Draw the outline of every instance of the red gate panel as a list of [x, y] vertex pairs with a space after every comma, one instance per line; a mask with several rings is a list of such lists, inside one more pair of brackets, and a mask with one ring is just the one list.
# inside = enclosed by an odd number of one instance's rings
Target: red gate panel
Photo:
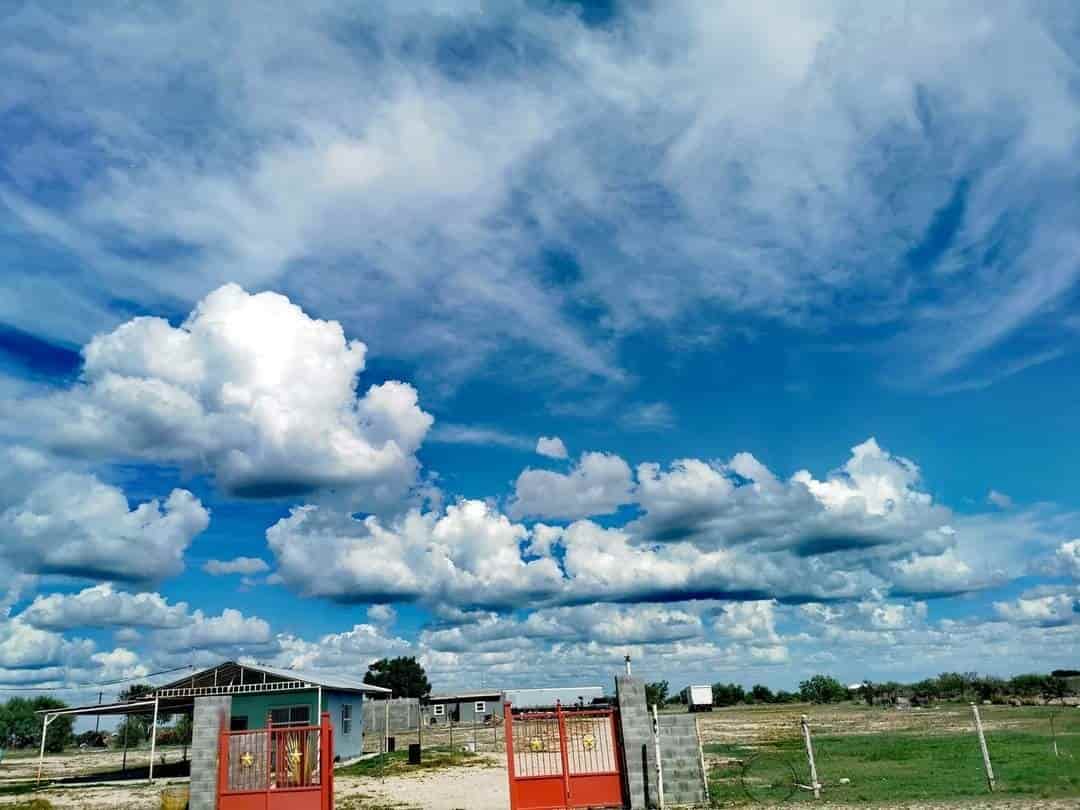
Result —
[[333, 737], [329, 714], [323, 712], [319, 726], [268, 726], [264, 729], [249, 731], [228, 731], [224, 722], [219, 737], [218, 788], [218, 810], [333, 810]]
[[564, 710], [558, 705], [554, 711], [513, 713], [510, 703], [504, 706], [511, 810], [566, 810], [576, 808], [623, 807], [620, 752], [614, 712], [612, 708]]

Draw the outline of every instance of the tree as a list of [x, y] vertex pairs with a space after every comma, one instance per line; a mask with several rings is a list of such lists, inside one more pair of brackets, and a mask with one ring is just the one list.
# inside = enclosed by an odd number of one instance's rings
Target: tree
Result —
[[422, 666], [415, 657], [399, 657], [391, 659], [384, 658], [372, 663], [364, 677], [364, 683], [391, 689], [393, 697], [425, 698], [431, 693], [431, 685]]
[[757, 703], [771, 703], [775, 702], [775, 696], [770, 688], [761, 684], [756, 684], [751, 688], [750, 697]]
[[800, 683], [799, 689], [802, 700], [806, 702], [819, 703], [831, 703], [843, 701], [848, 697], [847, 689], [842, 683], [830, 676], [818, 674]]
[[[154, 713], [150, 712], [126, 715], [124, 719], [115, 729], [114, 745], [121, 748], [125, 747], [125, 740], [128, 747], [135, 746], [149, 739]], [[155, 689], [151, 684], [131, 684], [119, 693], [119, 700], [124, 703], [147, 698]], [[159, 722], [163, 722], [165, 718], [159, 716]]]
[[645, 684], [646, 702], [647, 706], [651, 706], [656, 705], [661, 706], [665, 704], [668, 698], [669, 684], [667, 680]]
[[726, 684], [720, 683], [716, 683], [712, 685], [713, 701], [713, 705], [718, 707], [735, 705], [745, 700], [745, 692], [742, 686], [732, 683]]
[[[43, 716], [35, 713], [40, 710], [64, 708], [66, 703], [46, 695], [31, 699], [13, 698], [0, 706], [0, 746], [5, 745], [14, 748], [34, 747], [40, 745]], [[55, 717], [50, 723], [45, 742], [45, 750], [53, 753], [58, 752], [71, 743], [74, 718], [67, 716]]]

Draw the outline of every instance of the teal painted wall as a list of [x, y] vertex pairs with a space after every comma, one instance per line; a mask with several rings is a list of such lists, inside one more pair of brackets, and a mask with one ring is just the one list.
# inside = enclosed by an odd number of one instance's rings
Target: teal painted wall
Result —
[[[363, 749], [362, 706], [362, 694], [324, 689], [322, 695], [322, 711], [329, 711], [334, 732], [334, 754], [341, 759], [350, 759], [360, 755]], [[248, 716], [248, 730], [264, 728], [271, 709], [305, 705], [309, 706], [309, 717], [312, 724], [318, 724], [319, 720], [317, 712], [318, 690], [299, 690], [286, 692], [233, 695], [231, 717]], [[352, 727], [349, 734], [344, 734], [341, 725], [342, 706], [346, 703], [352, 705]]]
[[257, 694], [241, 694], [232, 696], [231, 716], [248, 716], [248, 729], [264, 728], [271, 709], [302, 705], [309, 706], [309, 717], [312, 724], [318, 724], [317, 706], [318, 694], [317, 690], [299, 690], [295, 691]]

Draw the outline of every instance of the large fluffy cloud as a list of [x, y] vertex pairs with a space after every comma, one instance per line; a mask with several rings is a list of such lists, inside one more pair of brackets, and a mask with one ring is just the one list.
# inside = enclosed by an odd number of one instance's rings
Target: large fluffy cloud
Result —
[[356, 376], [365, 368], [365, 344], [347, 340], [339, 322], [316, 320], [281, 295], [269, 292], [250, 294], [230, 283], [206, 296], [178, 328], [161, 318], [139, 317], [96, 337], [84, 349], [85, 363], [81, 380], [71, 389], [28, 405], [27, 414], [39, 422], [45, 441], [60, 451], [96, 457], [141, 459], [181, 465], [212, 473], [225, 492], [244, 497], [296, 496], [322, 489], [340, 489], [368, 507], [393, 502], [414, 483], [418, 464], [414, 455], [433, 419], [418, 407], [416, 391], [405, 383], [391, 381], [371, 386], [359, 396]]
[[571, 519], [611, 513], [632, 500], [633, 479], [629, 465], [617, 455], [588, 451], [582, 455], [578, 463], [566, 474], [548, 470], [526, 469], [517, 478], [514, 495], [508, 509], [509, 516], [517, 518], [526, 516], [562, 519]]
[[187, 621], [179, 627], [155, 631], [152, 637], [154, 644], [167, 651], [177, 651], [195, 649], [235, 649], [255, 648], [272, 643], [271, 626], [262, 618], [246, 616], [238, 610], [229, 608], [217, 616], [208, 616], [197, 609]]
[[183, 568], [183, 555], [193, 538], [207, 528], [210, 514], [188, 490], [174, 489], [163, 501], [151, 500], [131, 508], [123, 491], [89, 474], [64, 470], [43, 454], [21, 448], [12, 448], [3, 452], [4, 469], [0, 473], [0, 556], [18, 570], [33, 573], [57, 573], [84, 577], [121, 580], [150, 580], [178, 574]]
[[284, 581], [306, 593], [351, 601], [443, 601], [479, 604], [503, 604], [512, 599], [547, 596], [562, 586], [558, 565], [551, 559], [523, 560], [520, 547], [528, 532], [481, 501], [464, 501], [448, 506], [443, 513], [413, 511], [389, 524], [372, 515], [362, 520], [330, 509], [308, 506], [297, 508], [267, 531], [267, 539], [278, 560], [278, 572]]
[[[922, 490], [916, 464], [891, 454], [871, 439], [855, 447], [843, 467], [819, 479], [804, 469], [783, 482], [750, 454], [738, 454], [727, 464], [685, 458], [664, 469], [654, 464], [639, 465], [635, 499], [643, 514], [625, 525], [604, 526], [586, 519], [565, 526], [515, 524], [481, 502], [462, 502], [441, 513], [415, 511], [390, 525], [373, 517], [360, 519], [314, 506], [298, 508], [266, 533], [285, 581], [305, 593], [359, 601], [420, 601], [444, 607], [580, 604], [603, 602], [776, 599], [790, 603], [826, 600], [852, 600], [883, 593], [913, 596], [947, 595], [988, 587], [1024, 572], [1027, 558], [1061, 541], [1055, 526], [1037, 513], [1018, 511], [1003, 515], [955, 515]], [[615, 503], [629, 497], [633, 482], [617, 457], [587, 454], [570, 474], [545, 473], [546, 488], [532, 478], [511, 504], [511, 513], [586, 511], [605, 499], [605, 487], [573, 486], [590, 480], [607, 481], [602, 471], [618, 470]]]
[[79, 627], [150, 627], [155, 628], [176, 627], [187, 622], [187, 603], [170, 604], [160, 594], [151, 592], [131, 593], [116, 590], [112, 585], [106, 583], [87, 588], [74, 594], [55, 593], [36, 597], [30, 605], [18, 615], [20, 619], [36, 627], [63, 630]]

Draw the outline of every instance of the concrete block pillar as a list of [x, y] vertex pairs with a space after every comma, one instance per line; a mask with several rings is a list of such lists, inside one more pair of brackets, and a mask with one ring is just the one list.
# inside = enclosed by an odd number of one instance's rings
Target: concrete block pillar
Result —
[[231, 712], [231, 696], [198, 697], [194, 698], [193, 735], [191, 750], [189, 810], [216, 810], [218, 754], [218, 741], [222, 715], [227, 725]]
[[644, 681], [628, 676], [616, 676], [616, 693], [619, 712], [619, 719], [625, 758], [624, 768], [627, 803], [630, 810], [644, 810], [657, 805], [656, 784], [656, 769], [651, 716], [646, 703]]

